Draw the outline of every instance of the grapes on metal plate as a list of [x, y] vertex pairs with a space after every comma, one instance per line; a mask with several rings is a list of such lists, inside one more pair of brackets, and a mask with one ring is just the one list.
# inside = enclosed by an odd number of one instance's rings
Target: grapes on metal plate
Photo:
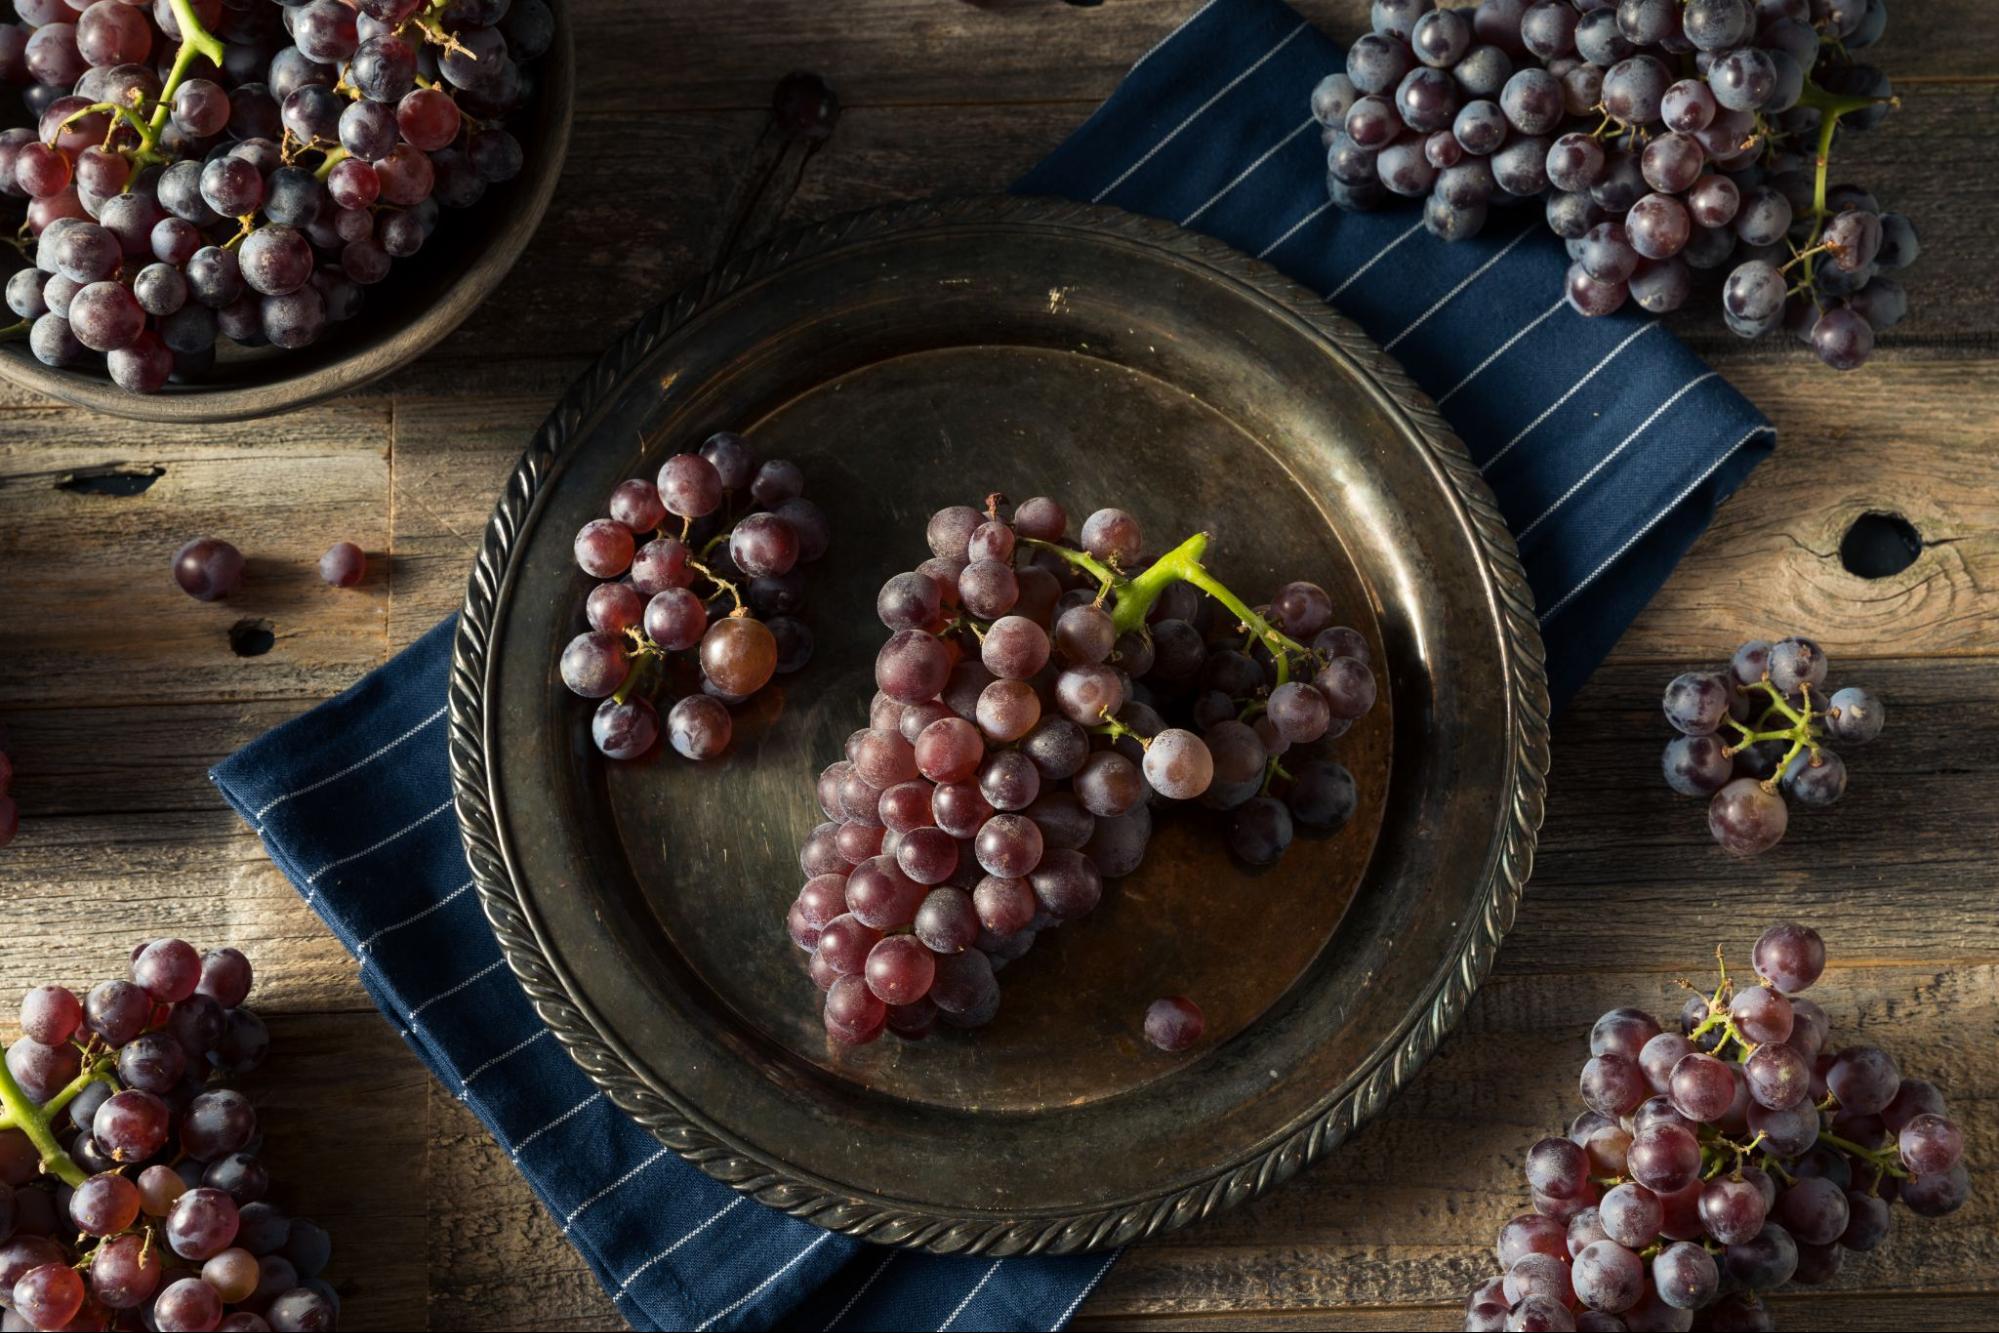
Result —
[[825, 513], [803, 496], [803, 474], [786, 459], [759, 460], [745, 436], [718, 430], [694, 450], [669, 455], [653, 478], [630, 478], [613, 489], [605, 517], [590, 520], [575, 536], [573, 551], [577, 567], [596, 581], [583, 599], [583, 626], [558, 655], [558, 674], [572, 693], [599, 702], [589, 725], [594, 746], [609, 759], [632, 760], [651, 753], [662, 737], [680, 756], [697, 761], [724, 754], [733, 738], [735, 714], [777, 676], [802, 670], [812, 657], [813, 635], [799, 614], [804, 608], [803, 567], [823, 556], [831, 536]]
[[[883, 582], [874, 607], [885, 631], [868, 718], [815, 784], [824, 816], [799, 853], [805, 881], [785, 924], [821, 992], [828, 1039], [841, 1046], [989, 1024], [1000, 1011], [996, 973], [1025, 953], [1040, 934], [1091, 913], [1114, 881], [1140, 868], [1157, 819], [1178, 805], [1214, 824], [1218, 838], [1247, 869], [1276, 863], [1298, 835], [1327, 836], [1348, 824], [1358, 804], [1354, 776], [1334, 757], [1337, 740], [1375, 707], [1380, 684], [1367, 638], [1342, 624], [1327, 590], [1306, 580], [1283, 584], [1264, 606], [1245, 604], [1202, 563], [1211, 538], [1200, 533], [1154, 559], [1137, 515], [1107, 506], [1074, 523], [1058, 500], [1036, 496], [1015, 506], [996, 493], [983, 504], [941, 508], [924, 527], [930, 559]], [[1132, 997], [1133, 1035], [1166, 1052], [1198, 1046], [1206, 1023], [1196, 998]]]

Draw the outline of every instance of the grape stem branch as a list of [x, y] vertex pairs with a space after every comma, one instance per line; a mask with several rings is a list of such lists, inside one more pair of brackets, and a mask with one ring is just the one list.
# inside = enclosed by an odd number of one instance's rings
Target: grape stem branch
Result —
[[[1760, 688], [1770, 696], [1771, 703], [1755, 729], [1729, 718], [1724, 720], [1741, 736], [1737, 744], [1724, 747], [1724, 756], [1732, 756], [1753, 744], [1768, 741], [1790, 742], [1771, 777], [1762, 784], [1766, 790], [1775, 790], [1784, 773], [1799, 755], [1809, 751], [1812, 766], [1820, 765], [1819, 742], [1822, 732], [1813, 719], [1824, 716], [1822, 710], [1815, 712], [1809, 683], [1801, 686], [1803, 705], [1802, 712], [1792, 707], [1782, 693], [1765, 676], [1752, 689]], [[1789, 727], [1764, 729], [1775, 713], [1791, 722]]]
[[1892, 1142], [1876, 1149], [1869, 1149], [1822, 1129], [1818, 1137], [1818, 1142], [1839, 1151], [1866, 1161], [1883, 1174], [1905, 1179], [1911, 1174], [1899, 1163], [1897, 1150]]
[[1194, 534], [1139, 573], [1128, 578], [1088, 553], [1041, 539], [1023, 539], [1029, 546], [1047, 551], [1098, 579], [1114, 599], [1113, 622], [1118, 635], [1143, 631], [1150, 611], [1167, 588], [1177, 582], [1187, 582], [1225, 606], [1247, 630], [1252, 640], [1263, 644], [1274, 660], [1278, 685], [1289, 682], [1293, 655], [1309, 663], [1313, 658], [1312, 650], [1288, 636], [1238, 597], [1201, 563], [1212, 536], [1204, 532]]
[[1102, 720], [1100, 725], [1090, 728], [1093, 733], [1108, 736], [1115, 740], [1129, 737], [1138, 743], [1142, 749], [1148, 749], [1152, 739], [1141, 734], [1119, 720], [1106, 708], [1100, 715]]
[[37, 1106], [20, 1085], [4, 1061], [0, 1061], [0, 1129], [18, 1129], [24, 1133], [40, 1155], [42, 1170], [62, 1180], [73, 1188], [82, 1184], [89, 1175], [63, 1149], [56, 1138], [51, 1122], [90, 1082], [103, 1081], [115, 1087], [106, 1062], [92, 1062], [43, 1106]]
[[1808, 80], [1796, 105], [1820, 110], [1821, 116], [1814, 163], [1813, 230], [1799, 256], [1803, 261], [1803, 286], [1813, 291], [1815, 260], [1828, 216], [1827, 197], [1831, 147], [1839, 118], [1845, 114], [1883, 103], [1895, 105], [1899, 99], [1834, 95]]
[[1196, 533], [1133, 579], [1129, 590], [1119, 594], [1114, 618], [1120, 633], [1142, 627], [1155, 601], [1172, 582], [1185, 581], [1221, 602], [1273, 656], [1279, 686], [1288, 681], [1291, 654], [1309, 659], [1311, 651], [1276, 628], [1210, 573], [1200, 561], [1211, 538], [1207, 533]]
[[206, 29], [195, 10], [191, 0], [169, 0], [180, 34], [181, 42], [150, 121], [142, 131], [138, 153], [141, 158], [153, 158], [160, 133], [165, 129], [174, 96], [198, 57], [205, 57], [219, 70], [226, 59], [223, 43]]

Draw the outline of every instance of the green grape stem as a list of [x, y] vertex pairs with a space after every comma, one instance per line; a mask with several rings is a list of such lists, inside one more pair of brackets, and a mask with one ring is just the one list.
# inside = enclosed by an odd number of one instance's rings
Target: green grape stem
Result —
[[1137, 742], [1143, 750], [1149, 748], [1152, 738], [1142, 735], [1119, 720], [1106, 709], [1101, 713], [1102, 723], [1089, 729], [1093, 733], [1107, 736], [1115, 740], [1129, 737]]
[[652, 677], [655, 673], [655, 663], [663, 661], [663, 652], [640, 632], [638, 644], [632, 652], [632, 660], [625, 679], [611, 697], [615, 703], [622, 705], [628, 702], [632, 694], [642, 691], [648, 698], [656, 691]]
[[[1752, 688], [1760, 688], [1768, 693], [1772, 701], [1754, 729], [1729, 718], [1724, 720], [1741, 736], [1737, 744], [1724, 747], [1724, 755], [1731, 756], [1753, 744], [1766, 741], [1789, 741], [1789, 747], [1779, 762], [1773, 775], [1762, 784], [1766, 790], [1774, 791], [1792, 762], [1801, 754], [1809, 752], [1812, 764], [1817, 765], [1822, 729], [1814, 720], [1824, 718], [1823, 709], [1814, 710], [1810, 684], [1802, 685], [1803, 712], [1794, 709], [1766, 676]], [[1773, 712], [1790, 721], [1789, 727], [1768, 728]]]
[[1796, 105], [1817, 109], [1821, 115], [1814, 162], [1813, 230], [1798, 257], [1803, 261], [1803, 289], [1813, 291], [1815, 259], [1828, 215], [1827, 198], [1831, 148], [1838, 120], [1842, 115], [1881, 104], [1899, 105], [1899, 99], [1835, 95], [1808, 80]]
[[1866, 1161], [1882, 1174], [1905, 1179], [1911, 1174], [1900, 1164], [1898, 1150], [1893, 1139], [1876, 1149], [1868, 1149], [1821, 1128], [1818, 1138], [1819, 1143], [1849, 1155]]
[[734, 605], [731, 616], [746, 615], [748, 611], [736, 583], [719, 577], [707, 566], [695, 560], [688, 560], [687, 567], [698, 573], [719, 591], [726, 591], [730, 596]]
[[1128, 583], [1117, 572], [1085, 552], [1056, 543], [1034, 538], [1020, 538], [1021, 542], [1033, 548], [1050, 552], [1076, 568], [1089, 573], [1107, 587], [1115, 589], [1118, 585]]
[[1086, 552], [1037, 539], [1026, 539], [1028, 546], [1047, 551], [1099, 579], [1114, 598], [1113, 623], [1119, 635], [1142, 630], [1150, 611], [1166, 588], [1177, 582], [1188, 582], [1225, 606], [1274, 657], [1279, 685], [1288, 681], [1292, 655], [1311, 661], [1312, 651], [1283, 633], [1213, 576], [1201, 562], [1211, 538], [1210, 533], [1195, 533], [1138, 574], [1127, 578]]
[[1711, 1180], [1727, 1171], [1739, 1173], [1744, 1159], [1755, 1153], [1768, 1135], [1760, 1131], [1748, 1144], [1738, 1144], [1717, 1131], [1702, 1144], [1704, 1162], [1712, 1156], [1712, 1164], [1704, 1166], [1700, 1178]]
[[0, 1129], [20, 1129], [39, 1152], [43, 1171], [56, 1176], [72, 1187], [80, 1186], [88, 1177], [88, 1173], [66, 1153], [56, 1138], [51, 1122], [90, 1082], [102, 1081], [116, 1088], [108, 1061], [93, 1061], [43, 1106], [37, 1106], [20, 1085], [4, 1061], [0, 1059]]
[[1824, 713], [1811, 708], [1811, 684], [1798, 687], [1805, 696], [1805, 711], [1797, 711], [1766, 675], [1750, 688], [1767, 690], [1771, 702], [1757, 723], [1761, 728], [1775, 712], [1791, 721], [1791, 725], [1766, 729], [1752, 729], [1727, 716], [1727, 723], [1742, 735], [1735, 745], [1723, 745], [1721, 753], [1732, 755], [1760, 741], [1791, 741], [1791, 745], [1777, 761], [1777, 770], [1762, 781], [1764, 791], [1775, 791], [1787, 768], [1797, 756], [1809, 751], [1813, 765], [1819, 764], [1819, 740], [1824, 730], [1813, 722], [1813, 717], [1823, 717]]
[[326, 151], [323, 159], [314, 172], [315, 179], [325, 181], [334, 167], [341, 161], [349, 157], [349, 153], [345, 148], [336, 147]]
[[[1712, 1052], [1718, 1059], [1726, 1056], [1729, 1043], [1733, 1042], [1745, 1059], [1755, 1048], [1755, 1043], [1749, 1041], [1733, 1023], [1729, 1013], [1729, 1002], [1734, 994], [1734, 987], [1727, 974], [1725, 957], [1721, 948], [1716, 946], [1718, 985], [1706, 1001], [1708, 1013], [1706, 1018], [1687, 1034], [1688, 1041], [1698, 1043], [1698, 1039], [1719, 1028], [1721, 1036]], [[1691, 983], [1681, 980], [1680, 985], [1690, 990], [1695, 990]]]
[[205, 29], [190, 0], [169, 0], [176, 22], [182, 35], [180, 45], [150, 120], [139, 127], [141, 142], [134, 155], [135, 166], [162, 160], [156, 151], [159, 136], [166, 126], [174, 96], [198, 57], [206, 57], [217, 69], [223, 65], [225, 58], [224, 44]]

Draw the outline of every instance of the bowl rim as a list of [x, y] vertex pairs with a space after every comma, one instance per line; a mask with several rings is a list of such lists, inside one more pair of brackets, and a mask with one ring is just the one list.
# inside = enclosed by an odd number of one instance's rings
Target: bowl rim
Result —
[[[1462, 442], [1398, 364], [1316, 294], [1217, 240], [1121, 210], [1049, 199], [978, 197], [879, 207], [788, 233], [699, 279], [629, 329], [555, 406], [513, 470], [487, 527], [456, 629], [448, 701], [455, 814], [482, 905], [509, 967], [565, 1050], [612, 1101], [694, 1166], [770, 1206], [855, 1238], [942, 1253], [1066, 1253], [1097, 1250], [1164, 1233], [1257, 1196], [1331, 1151], [1408, 1083], [1460, 1018], [1491, 967], [1523, 895], [1544, 810], [1549, 751], [1549, 695], [1533, 599], [1513, 537]], [[997, 225], [1087, 228], [1164, 249], [1270, 301], [1368, 374], [1443, 476], [1485, 571], [1490, 611], [1506, 663], [1507, 778], [1493, 817], [1481, 893], [1402, 1024], [1355, 1072], [1344, 1093], [1321, 1104], [1282, 1134], [1200, 1180], [1146, 1197], [1059, 1216], [971, 1219], [866, 1193], [807, 1173], [737, 1139], [640, 1073], [615, 1035], [602, 1029], [546, 946], [535, 910], [519, 889], [494, 800], [489, 681], [493, 643], [520, 538], [539, 495], [604, 402], [617, 393], [644, 358], [719, 302], [779, 269], [899, 231]]]
[[369, 335], [332, 363], [238, 386], [208, 389], [196, 384], [152, 394], [130, 393], [101, 375], [48, 366], [37, 360], [22, 342], [0, 346], [0, 380], [71, 405], [131, 420], [191, 424], [251, 420], [292, 411], [367, 385], [413, 362], [462, 324], [504, 280], [531, 241], [550, 207], [565, 164], [574, 122], [575, 53], [567, 0], [545, 0], [555, 20], [552, 45], [539, 59], [549, 73], [540, 90], [548, 134], [525, 179], [530, 188], [492, 238], [429, 307], [405, 324]]

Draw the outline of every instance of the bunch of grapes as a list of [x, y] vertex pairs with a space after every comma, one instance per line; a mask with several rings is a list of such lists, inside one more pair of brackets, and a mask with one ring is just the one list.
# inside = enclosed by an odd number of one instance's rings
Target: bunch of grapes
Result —
[[[1795, 636], [1774, 644], [1759, 639], [1741, 645], [1725, 669], [1682, 674], [1667, 686], [1663, 700], [1664, 716], [1682, 734], [1668, 743], [1661, 761], [1666, 784], [1683, 795], [1711, 797], [1708, 822], [1711, 834], [1722, 847], [1741, 856], [1762, 853], [1780, 842], [1788, 827], [1787, 797], [1810, 809], [1832, 805], [1845, 793], [1847, 778], [1844, 762], [1823, 741], [1859, 746], [1878, 737], [1885, 723], [1885, 705], [1876, 695], [1858, 686], [1827, 691], [1828, 659], [1815, 641]], [[1736, 736], [1732, 744], [1721, 735], [1725, 726]]]
[[62, 985], [37, 986], [22, 1000], [19, 1036], [0, 1063], [0, 1302], [8, 1329], [321, 1330], [334, 1328], [340, 1301], [321, 1276], [332, 1251], [327, 1233], [309, 1221], [290, 1218], [266, 1197], [271, 1190], [255, 1109], [246, 1096], [218, 1082], [256, 1068], [269, 1046], [266, 1025], [243, 1003], [252, 983], [251, 965], [240, 952], [225, 947], [202, 955], [178, 939], [155, 939], [132, 950], [129, 980], [103, 980], [81, 999]]
[[5, 297], [36, 357], [52, 367], [102, 363], [122, 389], [151, 394], [171, 379], [198, 379], [214, 363], [218, 335], [246, 346], [303, 347], [361, 309], [364, 289], [387, 278], [394, 259], [416, 255], [439, 224], [440, 205], [467, 207], [521, 170], [524, 150], [503, 123], [529, 94], [522, 66], [551, 45], [555, 21], [542, 0], [57, 0], [15, 0], [22, 25], [0, 25], [0, 83], [28, 83], [21, 97], [36, 126], [0, 131], [0, 195], [25, 200], [33, 264], [8, 278]]
[[634, 759], [650, 751], [661, 731], [652, 699], [683, 652], [693, 651], [698, 665], [698, 690], [691, 676], [666, 718], [669, 744], [684, 757], [703, 761], [723, 754], [733, 735], [731, 708], [744, 704], [775, 676], [802, 670], [813, 654], [814, 638], [798, 614], [805, 604], [801, 566], [820, 559], [828, 547], [831, 529], [821, 508], [803, 496], [803, 474], [795, 464], [778, 458], [759, 463], [743, 436], [725, 431], [712, 435], [699, 450], [667, 458], [654, 481], [630, 478], [613, 490], [606, 518], [591, 521], [578, 532], [573, 549], [578, 566], [599, 581], [584, 603], [589, 628], [565, 646], [558, 668], [567, 687], [584, 698], [602, 700], [592, 720], [592, 741], [612, 759]]
[[[1334, 624], [1332, 599], [1315, 583], [1290, 582], [1261, 610], [1246, 606], [1202, 565], [1206, 533], [1148, 563], [1137, 519], [1118, 508], [1093, 512], [1071, 545], [1065, 508], [1043, 496], [1012, 506], [995, 494], [983, 511], [959, 504], [936, 512], [926, 529], [932, 558], [884, 583], [876, 611], [891, 635], [877, 657], [870, 719], [817, 781], [818, 803], [828, 818], [808, 836], [799, 859], [807, 881], [789, 912], [788, 929], [825, 996], [824, 1023], [836, 1041], [864, 1044], [887, 1030], [922, 1037], [938, 1019], [968, 1029], [991, 1022], [1000, 1001], [993, 973], [1029, 950], [1038, 934], [1094, 910], [1104, 883], [1140, 866], [1158, 806], [1197, 802], [1222, 815], [1231, 851], [1254, 867], [1276, 862], [1299, 827], [1332, 831], [1354, 812], [1355, 782], [1328, 747], [1375, 703], [1376, 686], [1362, 635]], [[1193, 1001], [1174, 996], [1156, 1003], [1144, 1026], [1154, 1045], [1178, 1050], [1198, 1039], [1203, 1021]]]
[[1960, 1208], [1970, 1193], [1961, 1132], [1932, 1083], [1902, 1078], [1892, 1057], [1874, 1046], [1829, 1047], [1827, 1014], [1799, 994], [1822, 974], [1827, 954], [1816, 930], [1788, 922], [1764, 931], [1751, 955], [1760, 984], [1734, 990], [1724, 967], [1715, 992], [1690, 996], [1673, 1032], [1639, 1009], [1616, 1009], [1597, 1020], [1579, 1085], [1586, 1106], [1565, 1137], [1543, 1139], [1526, 1156], [1526, 1174], [1535, 1207], [1502, 1226], [1496, 1250], [1505, 1275], [1482, 1283], [1467, 1301], [1468, 1330], [1690, 1329], [1697, 1309], [1711, 1329], [1768, 1329], [1774, 1326], [1758, 1296], [1791, 1281], [1817, 1285], [1835, 1277], [1847, 1251], [1872, 1251], [1887, 1237], [1895, 1201], [1922, 1217], [1939, 1217]]
[[1836, 370], [1864, 363], [1876, 336], [1907, 313], [1904, 287], [1884, 275], [1913, 262], [1919, 248], [1914, 227], [1857, 186], [1826, 184], [1830, 153], [1839, 128], [1872, 129], [1894, 101], [1887, 75], [1851, 55], [1881, 38], [1886, 22], [1886, 0], [1484, 0], [1474, 9], [1435, 9], [1433, 0], [1373, 0], [1371, 28], [1348, 51], [1346, 70], [1321, 80], [1309, 99], [1328, 150], [1328, 188], [1334, 202], [1352, 211], [1379, 208], [1393, 196], [1423, 198], [1427, 230], [1449, 241], [1481, 232], [1491, 209], [1545, 200], [1546, 222], [1568, 247], [1567, 300], [1583, 316], [1607, 316], [1631, 300], [1655, 314], [1677, 309], [1691, 297], [1695, 272], [1731, 268], [1721, 291], [1725, 322], [1738, 335], [1755, 339], [1783, 325]]

